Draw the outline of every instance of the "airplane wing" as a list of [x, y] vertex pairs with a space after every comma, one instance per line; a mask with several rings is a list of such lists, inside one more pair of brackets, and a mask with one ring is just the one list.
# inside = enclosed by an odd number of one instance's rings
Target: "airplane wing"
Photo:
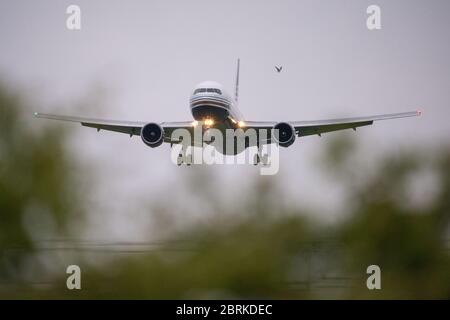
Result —
[[[294, 127], [296, 135], [299, 137], [318, 134], [319, 136], [323, 133], [347, 129], [352, 129], [356, 130], [357, 127], [372, 125], [374, 121], [417, 116], [421, 115], [420, 111], [409, 112], [360, 117], [322, 120], [287, 122]], [[35, 113], [35, 117], [50, 119], [75, 122], [87, 127], [96, 128], [97, 131], [104, 130], [128, 134], [130, 137], [134, 135], [140, 135], [142, 127], [149, 122], [109, 120], [58, 115], [51, 114]], [[193, 127], [191, 121], [183, 121], [179, 122], [162, 122], [158, 124], [164, 129], [166, 135], [163, 142], [174, 143], [178, 143], [181, 141], [174, 141], [170, 139], [172, 133], [175, 129], [182, 128], [186, 129], [193, 134]], [[266, 143], [270, 143], [271, 139], [271, 131], [278, 122], [272, 121], [257, 122], [253, 121], [246, 121], [245, 128], [264, 129], [268, 130], [268, 138]]]
[[[396, 113], [361, 117], [357, 117], [333, 119], [324, 120], [302, 121], [287, 122], [294, 127], [296, 134], [299, 137], [318, 134], [319, 136], [323, 133], [347, 129], [352, 129], [356, 130], [357, 127], [372, 125], [374, 121], [384, 120], [417, 116], [421, 115], [421, 111], [414, 111], [410, 112]], [[246, 128], [264, 129], [271, 130], [277, 122], [270, 121], [262, 122], [258, 122], [246, 121]]]
[[[94, 128], [98, 131], [103, 130], [111, 131], [128, 134], [130, 137], [134, 135], [140, 135], [142, 127], [150, 122], [111, 120], [78, 117], [39, 113], [34, 113], [35, 117], [73, 122], [79, 123], [83, 126]], [[192, 121], [183, 121], [179, 122], [161, 122], [159, 124], [167, 134], [165, 138], [165, 142], [177, 143], [177, 141], [170, 141], [170, 137], [173, 131], [178, 128], [184, 128], [188, 130], [192, 130]]]

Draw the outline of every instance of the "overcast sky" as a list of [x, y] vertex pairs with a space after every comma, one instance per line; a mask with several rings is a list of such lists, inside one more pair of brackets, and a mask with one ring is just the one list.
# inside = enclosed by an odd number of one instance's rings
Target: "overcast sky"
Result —
[[[28, 94], [36, 107], [36, 111], [117, 119], [159, 121], [190, 120], [189, 95], [194, 85], [205, 80], [216, 80], [233, 92], [236, 58], [241, 57], [240, 109], [247, 120], [306, 120], [399, 112], [420, 109], [425, 113], [421, 118], [384, 121], [358, 131], [357, 140], [366, 147], [364, 153], [369, 167], [376, 156], [388, 150], [399, 150], [405, 146], [447, 142], [450, 131], [449, 120], [450, 82], [449, 1], [316, 1], [110, 1], [91, 0], [87, 1], [0, 1], [0, 77], [11, 86]], [[101, 222], [106, 213], [115, 216], [103, 226], [125, 236], [132, 233], [140, 218], [130, 215], [130, 208], [147, 194], [164, 191], [168, 207], [181, 171], [196, 169], [175, 167], [170, 161], [168, 146], [150, 150], [137, 138], [79, 127], [73, 140], [81, 160], [89, 162], [98, 174], [98, 184], [92, 197]], [[280, 175], [266, 179], [282, 179], [287, 194], [298, 204], [323, 208], [324, 216], [340, 200], [339, 187], [325, 179], [321, 167], [315, 163], [328, 138], [306, 137], [281, 153]], [[240, 193], [250, 179], [261, 179], [258, 169], [251, 166], [215, 166], [212, 170], [221, 172], [217, 184], [218, 192]], [[81, 7], [81, 31], [69, 31], [66, 27], [66, 9], [72, 3]], [[382, 30], [369, 31], [366, 26], [366, 8], [372, 4], [380, 5]], [[103, 109], [71, 110], [72, 103], [92, 94], [98, 95]], [[275, 72], [274, 65], [283, 65], [282, 73]]]

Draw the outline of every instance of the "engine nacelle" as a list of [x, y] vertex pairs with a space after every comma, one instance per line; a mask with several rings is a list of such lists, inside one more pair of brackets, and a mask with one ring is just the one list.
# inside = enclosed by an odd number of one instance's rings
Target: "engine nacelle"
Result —
[[146, 145], [151, 147], [154, 148], [159, 146], [163, 143], [164, 139], [164, 132], [163, 128], [159, 125], [155, 123], [147, 123], [141, 130], [141, 138]]
[[278, 129], [278, 135], [275, 134], [275, 131], [273, 131], [272, 136], [275, 142], [279, 145], [283, 147], [288, 147], [293, 144], [296, 138], [295, 129], [289, 123], [283, 122], [281, 122], [276, 124], [273, 128], [274, 129]]

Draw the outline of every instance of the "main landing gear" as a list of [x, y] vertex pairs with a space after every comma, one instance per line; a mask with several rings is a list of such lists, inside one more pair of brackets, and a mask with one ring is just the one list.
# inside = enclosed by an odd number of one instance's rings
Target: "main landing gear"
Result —
[[190, 166], [192, 163], [193, 165], [193, 155], [192, 153], [182, 152], [178, 155], [177, 160], [177, 165], [180, 166], [183, 164]]
[[270, 165], [270, 160], [268, 154], [263, 155], [258, 153], [257, 152], [254, 156], [253, 163], [254, 166], [261, 164], [262, 166], [266, 166]]
[[[194, 156], [192, 152], [193, 151], [182, 151], [178, 154], [177, 159], [177, 165], [180, 166], [184, 164], [185, 165], [190, 166], [195, 163], [194, 162]], [[269, 166], [271, 163], [270, 158], [268, 154], [264, 154], [256, 153], [253, 157], [253, 165], [258, 166], [256, 165]]]

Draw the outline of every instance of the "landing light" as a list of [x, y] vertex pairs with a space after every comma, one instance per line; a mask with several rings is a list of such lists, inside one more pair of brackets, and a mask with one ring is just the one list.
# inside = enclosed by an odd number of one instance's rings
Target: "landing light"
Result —
[[205, 118], [204, 123], [206, 126], [210, 126], [214, 125], [214, 120], [212, 119], [206, 119]]
[[245, 122], [243, 121], [239, 121], [238, 124], [239, 127], [241, 128], [246, 126]]
[[197, 127], [198, 123], [198, 121], [194, 121], [191, 123], [193, 127]]

